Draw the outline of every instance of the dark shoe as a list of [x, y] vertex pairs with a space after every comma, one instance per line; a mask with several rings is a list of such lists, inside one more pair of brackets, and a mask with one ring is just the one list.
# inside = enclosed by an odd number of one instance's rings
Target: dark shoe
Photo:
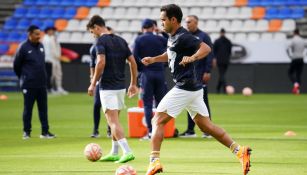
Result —
[[189, 138], [196, 137], [196, 135], [194, 131], [190, 131], [188, 130], [184, 132], [179, 135], [179, 137], [185, 138]]
[[100, 136], [98, 131], [94, 131], [92, 135], [89, 137], [94, 138], [99, 138]]
[[30, 137], [30, 133], [26, 132], [23, 133], [23, 138], [24, 140], [29, 139], [30, 139], [31, 135]]
[[107, 132], [107, 137], [110, 138], [112, 137], [111, 130], [108, 129]]
[[40, 136], [41, 139], [52, 139], [56, 137], [56, 136], [48, 131], [49, 132], [43, 132]]

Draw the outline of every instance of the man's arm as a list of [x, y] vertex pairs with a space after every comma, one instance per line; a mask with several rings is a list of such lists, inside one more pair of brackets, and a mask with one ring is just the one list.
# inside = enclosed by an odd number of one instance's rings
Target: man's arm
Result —
[[137, 92], [137, 85], [136, 87], [137, 81], [137, 65], [135, 59], [133, 55], [130, 55], [127, 60], [128, 60], [128, 62], [130, 69], [130, 78], [131, 76], [130, 85], [128, 91], [128, 97], [130, 98], [134, 96]]
[[15, 73], [18, 77], [19, 79], [21, 75], [22, 64], [23, 56], [22, 52], [21, 45], [20, 45], [18, 50], [17, 50], [13, 64], [13, 68]]
[[103, 72], [105, 67], [105, 56], [104, 54], [101, 54], [97, 55], [97, 60], [94, 73], [93, 72], [93, 77], [90, 85], [88, 89], [88, 93], [91, 97], [93, 95], [96, 84], [96, 83], [99, 79]]
[[146, 66], [148, 66], [150, 64], [157, 62], [167, 62], [168, 60], [167, 52], [164, 53], [158, 56], [154, 57], [146, 57], [142, 59], [142, 63]]
[[197, 60], [203, 59], [205, 57], [211, 52], [211, 48], [206, 44], [203, 42], [201, 42], [200, 45], [199, 49], [196, 52], [196, 53], [191, 56], [185, 56], [183, 57], [181, 63], [180, 61], [179, 65], [183, 65], [183, 66], [189, 63], [193, 62]]

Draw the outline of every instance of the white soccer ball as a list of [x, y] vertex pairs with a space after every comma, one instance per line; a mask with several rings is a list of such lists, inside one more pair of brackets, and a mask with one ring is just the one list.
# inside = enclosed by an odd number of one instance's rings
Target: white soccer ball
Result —
[[115, 173], [115, 175], [137, 175], [137, 172], [136, 171], [132, 166], [128, 165], [123, 165], [118, 168], [117, 169]]
[[244, 96], [251, 96], [253, 93], [252, 89], [248, 87], [244, 87], [246, 88], [243, 88], [242, 93]]
[[91, 143], [87, 145], [86, 146], [84, 150], [84, 154], [87, 159], [91, 161], [96, 161], [100, 159], [102, 155], [102, 151], [101, 147], [97, 144], [95, 143]]
[[226, 93], [229, 95], [233, 95], [235, 92], [235, 90], [233, 86], [229, 85], [227, 85], [226, 88]]

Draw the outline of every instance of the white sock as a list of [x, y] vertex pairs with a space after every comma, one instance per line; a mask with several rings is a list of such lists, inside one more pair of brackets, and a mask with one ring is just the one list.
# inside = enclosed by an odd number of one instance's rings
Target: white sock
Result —
[[117, 155], [119, 151], [119, 145], [118, 141], [112, 140], [112, 148], [110, 153], [114, 155]]
[[126, 139], [127, 138], [123, 138], [117, 141], [122, 150], [124, 154], [132, 152], [131, 151], [131, 150]]

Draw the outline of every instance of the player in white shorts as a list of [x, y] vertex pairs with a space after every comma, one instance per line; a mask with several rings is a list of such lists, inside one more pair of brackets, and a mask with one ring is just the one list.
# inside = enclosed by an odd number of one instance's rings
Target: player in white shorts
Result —
[[157, 107], [157, 111], [152, 120], [153, 131], [152, 132], [151, 146], [152, 150], [150, 157], [150, 163], [146, 175], [152, 175], [164, 171], [160, 162], [160, 150], [164, 135], [164, 127], [167, 122], [178, 115], [183, 109], [187, 109], [194, 121], [201, 130], [201, 131], [211, 135], [221, 143], [229, 148], [239, 159], [242, 165], [244, 175], [248, 173], [250, 165], [250, 148], [245, 146], [241, 146], [233, 141], [227, 133], [221, 128], [215, 125], [210, 121], [207, 109], [203, 100], [203, 96], [202, 83], [201, 79], [202, 75], [201, 70], [198, 68], [199, 60], [207, 56], [211, 50], [209, 46], [196, 38], [181, 26], [182, 14], [180, 7], [174, 4], [170, 4], [161, 7], [160, 17], [164, 31], [170, 34], [168, 41], [168, 45], [167, 52], [161, 55], [154, 57], [146, 57], [141, 60], [144, 65], [148, 65], [157, 62], [169, 62], [169, 66], [175, 83], [175, 87], [167, 93]]

